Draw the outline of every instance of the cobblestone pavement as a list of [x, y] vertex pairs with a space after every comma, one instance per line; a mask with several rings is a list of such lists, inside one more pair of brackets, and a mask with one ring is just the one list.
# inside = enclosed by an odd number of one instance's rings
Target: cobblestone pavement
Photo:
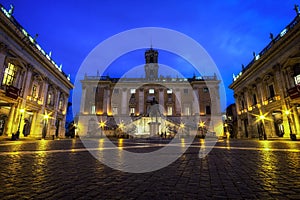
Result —
[[[159, 170], [142, 174], [121, 172], [110, 168], [98, 161], [86, 150], [79, 139], [67, 140], [7, 141], [0, 141], [0, 199], [300, 199], [300, 142], [290, 141], [229, 140], [220, 140], [205, 158], [199, 159], [200, 141], [195, 141], [191, 147], [177, 160], [168, 166]], [[145, 143], [123, 140], [124, 150], [130, 145], [132, 150], [137, 145], [146, 149], [150, 146]], [[151, 145], [152, 149], [158, 142]]]

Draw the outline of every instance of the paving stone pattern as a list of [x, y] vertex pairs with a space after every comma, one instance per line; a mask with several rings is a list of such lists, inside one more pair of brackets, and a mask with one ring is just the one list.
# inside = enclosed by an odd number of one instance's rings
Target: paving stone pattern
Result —
[[[263, 141], [245, 140], [219, 141], [216, 146], [221, 148], [215, 148], [203, 159], [198, 158], [199, 148], [197, 144], [189, 148], [184, 155], [167, 167], [157, 171], [140, 174], [126, 173], [109, 168], [94, 158], [88, 151], [48, 153], [47, 151], [36, 152], [36, 150], [47, 150], [79, 148], [83, 148], [82, 143], [78, 140], [63, 140], [47, 141], [47, 148], [43, 147], [41, 141], [19, 142], [23, 145], [12, 142], [0, 141], [0, 199], [105, 199], [226, 199], [300, 199], [300, 151], [276, 151], [280, 149], [290, 149], [300, 150], [300, 142], [283, 142], [279, 141], [269, 142], [270, 150], [260, 150], [264, 145]], [[4, 152], [12, 152], [14, 151], [26, 151], [29, 153], [2, 154]], [[252, 147], [248, 149], [238, 149], [248, 147]], [[224, 148], [229, 146], [237, 148]]]

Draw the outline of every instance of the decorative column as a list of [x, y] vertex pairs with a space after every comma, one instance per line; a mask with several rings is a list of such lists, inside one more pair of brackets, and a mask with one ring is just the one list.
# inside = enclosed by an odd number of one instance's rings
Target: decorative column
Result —
[[212, 92], [211, 107], [212, 107], [211, 110], [212, 108], [212, 113], [220, 115], [221, 114], [220, 103], [219, 88], [217, 87], [213, 87], [209, 88], [209, 91]]
[[240, 106], [240, 99], [238, 94], [234, 94], [235, 102], [236, 106], [237, 118], [237, 130], [236, 137], [239, 139], [243, 138], [242, 137], [242, 123], [241, 119]]
[[144, 89], [141, 88], [137, 91], [139, 91], [139, 112], [140, 114], [144, 114]]
[[31, 122], [30, 135], [28, 136], [33, 137], [39, 137], [42, 135], [40, 134], [42, 131], [40, 127], [36, 122], [37, 120], [38, 112], [34, 112], [33, 115], [33, 117]]
[[124, 88], [122, 90], [122, 98], [121, 113], [122, 115], [126, 115], [128, 112], [128, 103], [127, 94], [127, 90], [128, 89]]
[[85, 111], [85, 107], [86, 93], [86, 87], [84, 86], [82, 86], [82, 92], [80, 106], [80, 112], [82, 115]]
[[29, 94], [31, 90], [30, 85], [32, 81], [31, 78], [32, 80], [32, 74], [33, 66], [29, 64], [27, 67], [26, 76], [24, 78], [25, 80], [22, 86], [23, 90], [23, 97], [31, 96]]
[[175, 96], [176, 100], [175, 103], [176, 115], [181, 115], [181, 93], [180, 89], [176, 89], [175, 92]]
[[300, 127], [299, 122], [300, 124], [299, 118], [299, 114], [297, 110], [297, 107], [295, 106], [292, 107], [293, 120], [294, 124], [293, 122], [294, 127], [294, 131], [293, 133], [299, 136], [300, 131]]
[[[5, 65], [5, 57], [6, 59], [8, 48], [7, 50], [7, 45], [3, 44], [5, 43], [0, 42], [0, 73], [1, 71], [0, 76], [0, 81], [4, 80], [3, 79], [3, 77], [4, 73], [3, 73], [5, 68], [4, 63]], [[0, 86], [2, 83], [3, 82], [0, 82]]]
[[43, 91], [42, 89], [43, 93], [41, 94], [44, 94], [43, 101], [43, 106], [44, 108], [47, 103], [48, 91], [49, 84], [49, 80], [46, 76], [44, 79], [43, 87]]
[[103, 94], [104, 92], [103, 97], [103, 107], [102, 111], [103, 109], [103, 114], [107, 114], [107, 95], [108, 97], [107, 93], [107, 89], [108, 91], [107, 87], [104, 87]]
[[194, 91], [193, 94], [193, 107], [192, 111], [194, 115], [199, 115], [200, 111], [200, 105], [199, 94], [199, 90], [198, 88], [194, 88], [193, 91]]
[[12, 134], [13, 133], [13, 129], [12, 129], [14, 122], [14, 118], [16, 109], [16, 105], [15, 104], [11, 104], [11, 106], [10, 111], [8, 116], [8, 120], [6, 124], [5, 131], [6, 135], [8, 135], [8, 136]]
[[159, 103], [160, 107], [163, 107], [163, 110], [160, 110], [161, 114], [163, 114], [165, 110], [164, 99], [164, 89], [163, 88], [159, 88]]
[[248, 89], [250, 88], [246, 88], [244, 93], [246, 102], [247, 102], [247, 111], [248, 127], [248, 137], [255, 138], [255, 130], [254, 132], [256, 124], [254, 123], [253, 123], [251, 110], [252, 108], [249, 110], [249, 107], [252, 106], [252, 96], [249, 94], [252, 94], [251, 90]]
[[106, 91], [106, 96], [107, 94], [106, 99], [106, 112], [107, 114], [111, 113], [111, 103], [110, 105], [111, 101], [110, 98], [111, 100], [111, 96], [110, 91], [111, 93], [109, 86]]

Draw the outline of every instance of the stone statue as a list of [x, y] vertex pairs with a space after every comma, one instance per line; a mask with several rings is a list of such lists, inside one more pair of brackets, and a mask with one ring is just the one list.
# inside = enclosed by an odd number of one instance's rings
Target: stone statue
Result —
[[299, 6], [298, 5], [294, 5], [294, 11], [295, 9], [297, 16], [299, 13]]
[[151, 119], [155, 118], [156, 123], [157, 122], [157, 118], [160, 117], [161, 117], [161, 113], [159, 107], [159, 105], [154, 96], [153, 99], [151, 102], [151, 106], [149, 110], [149, 117], [153, 118]]

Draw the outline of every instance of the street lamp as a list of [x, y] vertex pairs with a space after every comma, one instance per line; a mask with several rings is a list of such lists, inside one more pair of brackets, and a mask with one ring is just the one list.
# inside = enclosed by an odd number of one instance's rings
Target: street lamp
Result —
[[99, 127], [101, 128], [101, 138], [103, 136], [102, 133], [103, 130], [106, 125], [106, 121], [102, 121], [102, 119], [99, 123]]
[[204, 139], [205, 137], [204, 129], [205, 127], [205, 121], [200, 121], [198, 125], [198, 126], [200, 129], [200, 137]]
[[118, 125], [118, 129], [119, 127], [122, 131], [124, 129], [125, 125], [122, 120]]

